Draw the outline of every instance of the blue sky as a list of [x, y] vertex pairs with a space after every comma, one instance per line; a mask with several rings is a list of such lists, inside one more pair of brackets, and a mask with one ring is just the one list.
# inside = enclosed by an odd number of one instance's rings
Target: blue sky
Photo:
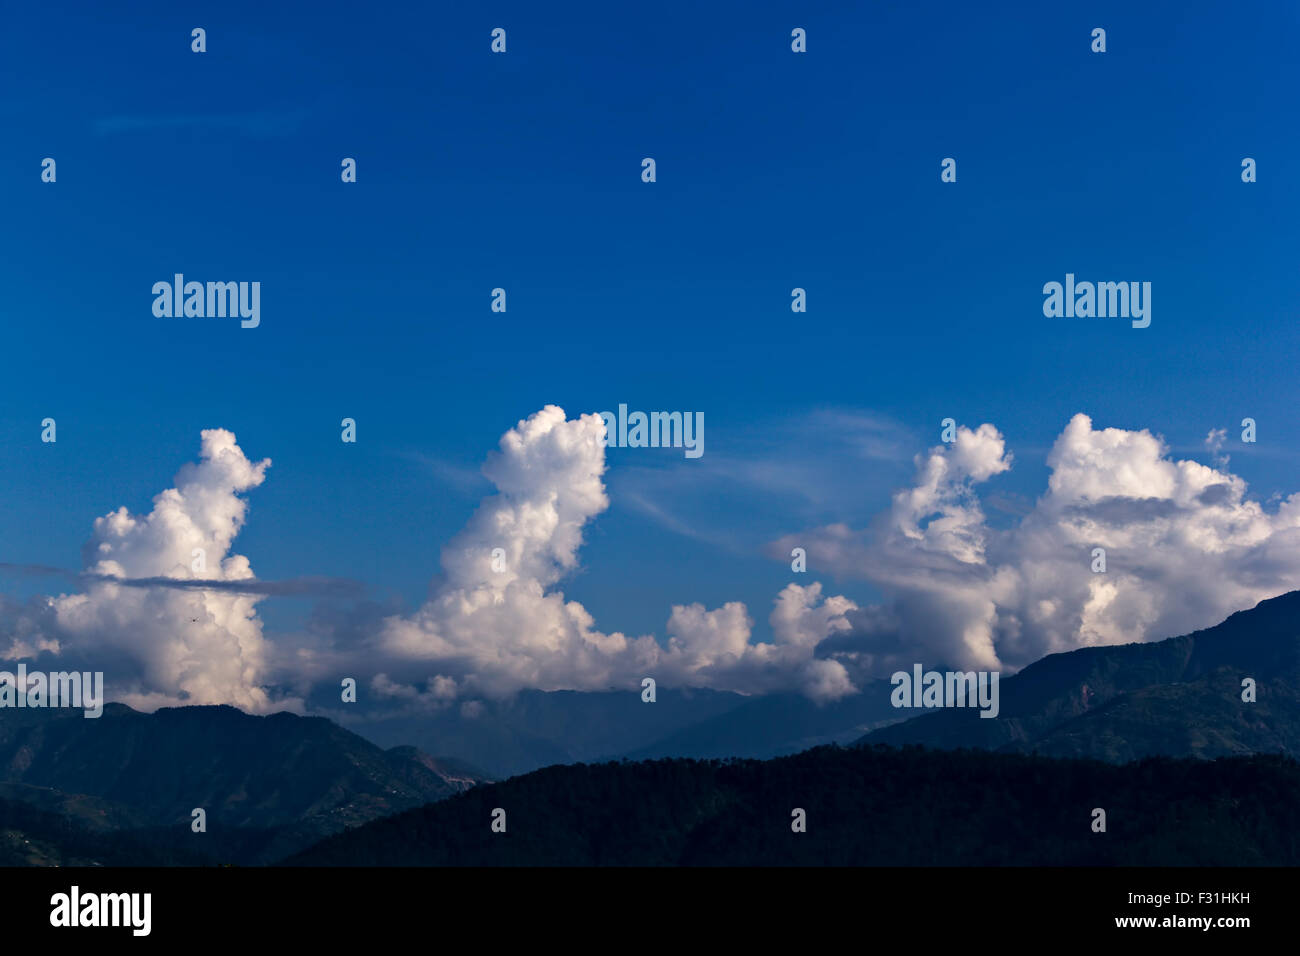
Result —
[[[588, 525], [581, 570], [563, 585], [607, 629], [660, 634], [673, 603], [744, 601], [762, 623], [790, 568], [763, 553], [767, 541], [832, 521], [863, 527], [913, 475], [912, 457], [937, 443], [940, 419], [997, 425], [1016, 461], [988, 490], [1032, 500], [1045, 491], [1047, 450], [1076, 411], [1102, 426], [1153, 430], [1182, 457], [1210, 460], [1201, 443], [1210, 428], [1228, 427], [1233, 469], [1260, 499], [1297, 490], [1294, 398], [1297, 141], [1298, 13], [1284, 4], [829, 5], [810, 14], [799, 4], [489, 5], [455, 9], [152, 3], [126, 16], [84, 3], [19, 9], [0, 40], [5, 148], [0, 151], [5, 337], [0, 363], [0, 561], [77, 568], [93, 519], [122, 505], [139, 513], [197, 451], [200, 428], [229, 428], [250, 458], [274, 460], [235, 545], [263, 579], [322, 574], [361, 579], [373, 598], [410, 609], [424, 599], [442, 548], [492, 489], [476, 470], [504, 431], [550, 402], [573, 414], [616, 408], [703, 410], [707, 453], [695, 462], [672, 450], [611, 449], [606, 480], [612, 507]], [[1069, 271], [1083, 279], [1151, 281], [1154, 320], [1142, 331], [1121, 320], [1044, 318], [1041, 287]], [[261, 281], [262, 324], [153, 317], [151, 286], [178, 271], [193, 279]], [[282, 598], [260, 606], [270, 631], [298, 627], [310, 603]], [[875, 599], [871, 582], [826, 579], [860, 603]], [[1258, 445], [1233, 443], [1245, 415], [1259, 421]], [[50, 586], [12, 574], [0, 581], [10, 595]], [[341, 418], [358, 420], [358, 444], [339, 442]], [[790, 289], [807, 288], [809, 312], [791, 314]], [[940, 183], [940, 159], [957, 158], [958, 183]], [[489, 53], [489, 31], [508, 30], [508, 53]], [[340, 183], [342, 157], [358, 159], [358, 183]], [[45, 416], [58, 420], [57, 446], [38, 441]], [[490, 289], [507, 289], [508, 313], [489, 312]], [[192, 27], [207, 29], [208, 53], [190, 52]], [[808, 53], [789, 51], [794, 26], [808, 30]], [[44, 156], [58, 160], [58, 183], [39, 181]], [[1240, 161], [1257, 159], [1259, 182], [1241, 183]], [[1107, 53], [1090, 52], [1090, 30], [1107, 29]], [[657, 159], [657, 183], [640, 182], [644, 156]]]

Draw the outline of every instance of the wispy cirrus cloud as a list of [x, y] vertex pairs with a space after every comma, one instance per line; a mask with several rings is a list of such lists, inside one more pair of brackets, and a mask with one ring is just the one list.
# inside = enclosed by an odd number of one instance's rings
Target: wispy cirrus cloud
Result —
[[10, 573], [24, 576], [59, 577], [74, 581], [107, 583], [134, 588], [157, 588], [200, 591], [213, 591], [274, 597], [333, 597], [356, 599], [365, 595], [365, 585], [356, 579], [325, 576], [302, 576], [280, 580], [257, 580], [235, 581], [219, 579], [179, 578], [156, 576], [133, 578], [33, 564], [18, 564], [0, 561], [0, 573]]
[[186, 113], [182, 114], [130, 114], [107, 116], [95, 120], [91, 128], [98, 135], [170, 130], [232, 131], [261, 138], [296, 135], [311, 113], [307, 110], [259, 111], [219, 114]]
[[416, 463], [440, 481], [462, 493], [478, 493], [491, 486], [480, 469], [453, 462], [417, 451], [406, 450], [399, 453], [403, 459]]
[[[629, 453], [621, 453], [610, 481], [616, 498], [672, 533], [705, 542], [730, 552], [753, 554], [790, 522], [810, 522], [861, 513], [873, 497], [886, 498], [894, 485], [904, 479], [917, 439], [912, 430], [885, 415], [861, 409], [823, 408], [766, 422], [747, 422], [742, 431], [719, 428], [708, 453], [698, 460], [686, 462], [675, 459], [663, 465], [641, 464]], [[718, 497], [747, 507], [751, 520], [737, 525], [732, 514], [719, 514]]]

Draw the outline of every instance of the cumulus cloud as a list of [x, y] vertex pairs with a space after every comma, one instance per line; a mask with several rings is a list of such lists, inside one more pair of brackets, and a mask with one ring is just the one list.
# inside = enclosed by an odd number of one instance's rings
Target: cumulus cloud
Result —
[[666, 651], [660, 655], [658, 665], [669, 681], [686, 686], [703, 686], [749, 694], [797, 689], [815, 700], [832, 700], [858, 691], [839, 662], [817, 657], [818, 646], [830, 636], [850, 629], [846, 614], [858, 607], [842, 595], [823, 597], [820, 583], [805, 586], [790, 584], [779, 593], [769, 620], [775, 641], [768, 643], [752, 643], [752, 622], [743, 603], [733, 602], [711, 612], [698, 604], [674, 607], [668, 623], [669, 640]]
[[385, 651], [399, 658], [424, 660], [443, 668], [431, 676], [449, 677], [484, 695], [500, 696], [524, 687], [553, 688], [610, 684], [627, 676], [618, 673], [619, 667], [653, 656], [654, 641], [598, 632], [588, 611], [549, 588], [576, 565], [584, 524], [609, 506], [601, 477], [604, 471], [603, 421], [595, 414], [567, 422], [563, 410], [550, 405], [506, 433], [482, 470], [499, 491], [484, 500], [464, 530], [443, 549], [441, 562], [445, 580], [415, 616], [388, 618], [380, 640]]
[[[458, 707], [472, 716], [476, 699], [508, 696], [524, 688], [588, 690], [637, 687], [646, 675], [666, 686], [705, 687], [750, 694], [796, 691], [822, 702], [855, 693], [869, 680], [915, 664], [1013, 670], [1050, 653], [1088, 645], [1158, 639], [1215, 623], [1229, 613], [1293, 587], [1300, 576], [1300, 495], [1266, 511], [1219, 459], [1214, 467], [1172, 457], [1163, 441], [1149, 432], [1095, 427], [1085, 414], [1072, 418], [1048, 453], [1049, 481], [1039, 499], [1019, 501], [1015, 526], [995, 529], [986, 521], [979, 492], [1014, 464], [1004, 438], [992, 424], [956, 429], [953, 441], [917, 456], [915, 477], [865, 529], [831, 524], [775, 541], [771, 553], [785, 561], [794, 546], [807, 549], [810, 571], [870, 581], [885, 599], [868, 605], [825, 592], [821, 583], [789, 584], [776, 597], [768, 617], [772, 640], [756, 641], [751, 611], [742, 603], [672, 605], [662, 638], [601, 630], [588, 610], [562, 593], [564, 579], [579, 570], [585, 530], [607, 507], [603, 423], [597, 414], [568, 419], [562, 409], [550, 405], [508, 430], [482, 470], [494, 489], [445, 548], [429, 599], [414, 612], [363, 602], [318, 613], [303, 632], [266, 642], [256, 605], [270, 595], [314, 592], [328, 582], [309, 578], [263, 583], [233, 546], [248, 511], [244, 494], [262, 484], [271, 462], [249, 460], [226, 430], [203, 431], [199, 462], [184, 466], [146, 515], [119, 509], [94, 521], [77, 592], [20, 604], [0, 598], [8, 658], [74, 654], [105, 661], [112, 697], [146, 709], [169, 703], [229, 703], [251, 712], [302, 708], [299, 698], [276, 698], [276, 687], [303, 694], [345, 672], [368, 682], [372, 697], [408, 707]], [[1106, 573], [1092, 573], [1092, 551], [1106, 549]], [[58, 573], [57, 569], [17, 566], [26, 573]]]
[[[668, 686], [713, 687], [748, 693], [795, 689], [823, 701], [856, 691], [843, 666], [818, 654], [827, 636], [848, 630], [852, 601], [822, 595], [820, 584], [787, 587], [776, 599], [771, 617], [773, 642], [754, 643], [749, 612], [741, 602], [710, 610], [698, 604], [671, 607], [665, 640], [600, 630], [582, 604], [567, 599], [557, 585], [578, 568], [585, 526], [610, 505], [605, 490], [604, 424], [597, 414], [568, 420], [563, 410], [550, 405], [508, 430], [482, 470], [496, 492], [483, 500], [462, 531], [441, 550], [442, 573], [428, 601], [413, 614], [392, 613], [368, 602], [314, 616], [304, 634], [286, 635], [276, 647], [265, 641], [256, 606], [267, 595], [313, 593], [323, 582], [310, 577], [282, 583], [257, 581], [247, 558], [231, 550], [248, 512], [244, 493], [262, 484], [271, 462], [249, 460], [226, 430], [203, 431], [199, 462], [185, 466], [144, 516], [121, 508], [98, 519], [83, 550], [82, 591], [3, 608], [12, 657], [75, 652], [80, 658], [107, 661], [113, 698], [146, 709], [175, 704], [233, 704], [251, 712], [302, 708], [300, 699], [276, 699], [267, 687], [290, 686], [303, 695], [336, 672], [367, 674], [373, 696], [416, 708], [459, 705], [472, 716], [475, 698], [508, 696], [523, 688], [588, 690], [635, 686], [651, 675]], [[16, 566], [25, 573], [61, 573], [56, 569]]]
[[48, 598], [34, 598], [24, 603], [17, 602], [4, 595], [0, 595], [0, 621], [3, 625], [4, 635], [0, 642], [0, 661], [16, 661], [28, 658], [34, 658], [44, 653], [59, 655], [62, 648], [56, 633], [52, 609]]
[[599, 630], [589, 612], [554, 586], [577, 567], [584, 526], [609, 506], [602, 479], [605, 470], [604, 425], [598, 414], [567, 420], [563, 409], [549, 405], [507, 432], [483, 470], [498, 492], [484, 500], [464, 530], [442, 551], [443, 579], [428, 602], [412, 616], [391, 616], [383, 626], [381, 649], [395, 661], [424, 664], [426, 690], [383, 674], [374, 689], [393, 697], [437, 701], [456, 695], [505, 696], [523, 688], [584, 690], [636, 685], [644, 675], [675, 686], [706, 686], [749, 693], [796, 688], [818, 699], [832, 699], [855, 690], [839, 663], [815, 658], [818, 643], [832, 632], [849, 628], [845, 614], [855, 607], [844, 598], [822, 598], [819, 585], [788, 588], [778, 597], [772, 619], [775, 642], [751, 643], [752, 622], [743, 603], [730, 603], [711, 611], [698, 604], [672, 607], [664, 646], [649, 635], [635, 636]]
[[262, 484], [271, 461], [249, 461], [229, 431], [214, 429], [201, 432], [200, 460], [181, 467], [173, 486], [156, 496], [149, 514], [133, 515], [124, 507], [95, 520], [93, 534], [83, 548], [86, 590], [49, 599], [50, 626], [67, 649], [102, 657], [115, 656], [117, 664], [105, 672], [114, 698], [147, 709], [168, 704], [233, 704], [251, 712], [301, 708], [299, 701], [276, 701], [265, 691], [265, 644], [256, 606], [260, 598], [249, 559], [230, 550], [246, 516], [247, 501], [239, 495]]
[[[1002, 438], [991, 425], [959, 430], [954, 444], [937, 447], [918, 459], [915, 484], [895, 495], [890, 511], [864, 530], [834, 524], [773, 543], [774, 556], [799, 545], [808, 549], [810, 567], [874, 582], [886, 597], [881, 605], [849, 612], [850, 631], [833, 635], [824, 648], [852, 674], [882, 674], [917, 661], [965, 668], [1016, 669], [1047, 654], [1084, 646], [1160, 639], [1216, 623], [1230, 613], [1294, 587], [1300, 578], [1300, 496], [1291, 496], [1271, 513], [1246, 495], [1246, 482], [1223, 469], [1171, 458], [1166, 443], [1146, 430], [1096, 429], [1087, 415], [1077, 414], [1067, 425], [1048, 454], [1049, 486], [1014, 528], [995, 532], [984, 522], [976, 486], [1011, 466]], [[1107, 571], [1092, 573], [1092, 551], [1105, 548]]]

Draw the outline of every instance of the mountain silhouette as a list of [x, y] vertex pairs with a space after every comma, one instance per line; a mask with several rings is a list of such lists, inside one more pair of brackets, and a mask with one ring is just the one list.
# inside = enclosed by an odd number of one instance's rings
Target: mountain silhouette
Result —
[[[0, 864], [89, 865], [209, 865], [213, 863], [635, 865], [879, 864], [883, 865], [1194, 864], [1300, 864], [1300, 803], [1300, 591], [1233, 615], [1215, 627], [1160, 642], [1087, 648], [1047, 657], [1000, 682], [999, 717], [981, 718], [976, 708], [937, 709], [916, 717], [889, 704], [889, 682], [876, 682], [852, 697], [821, 705], [790, 694], [749, 697], [721, 692], [661, 690], [654, 704], [634, 692], [527, 692], [467, 714], [457, 707], [429, 716], [392, 719], [381, 730], [454, 746], [455, 758], [433, 757], [419, 745], [380, 746], [322, 717], [254, 716], [223, 706], [165, 708], [148, 715], [111, 703], [97, 720], [69, 710], [30, 708], [0, 710]], [[466, 759], [479, 745], [508, 768], [553, 764], [498, 783]], [[1091, 831], [1091, 813], [1100, 807], [1109, 817], [1106, 835]], [[489, 823], [496, 808], [507, 811], [508, 831], [495, 834]], [[807, 814], [807, 833], [792, 833], [791, 812]], [[190, 829], [195, 808], [206, 811], [206, 832]], [[1243, 701], [1243, 684], [1251, 682], [1256, 700]]]
[[[1277, 753], [1300, 757], [1300, 592], [1291, 592], [1232, 615], [1214, 627], [1158, 642], [1085, 648], [1044, 658], [1000, 682], [1000, 712], [997, 718], [981, 718], [975, 709], [943, 708], [870, 732], [861, 743], [916, 744], [939, 749], [967, 748], [1092, 758], [1118, 763], [1148, 756], [1189, 756], [1208, 758], [1238, 754]], [[1255, 702], [1243, 701], [1243, 680], [1255, 681]]]
[[[459, 761], [440, 761], [407, 746], [385, 750], [325, 719], [282, 713], [255, 717], [228, 706], [169, 707], [147, 715], [120, 704], [108, 704], [98, 719], [85, 719], [81, 712], [56, 709], [6, 709], [0, 716], [0, 798], [58, 814], [85, 831], [152, 831], [149, 840], [158, 847], [173, 847], [178, 857], [258, 859], [282, 854], [350, 826], [449, 796], [484, 780], [486, 776]], [[191, 825], [195, 808], [205, 811], [207, 832], [193, 833]]]
[[[1300, 863], [1300, 763], [1278, 755], [1202, 760], [1154, 758], [1125, 765], [988, 752], [827, 746], [772, 760], [699, 761], [682, 759], [552, 767], [492, 784], [336, 835], [283, 861], [292, 866], [368, 865], [385, 866], [800, 866], [1295, 865]], [[1093, 830], [1098, 808], [1106, 812], [1106, 832]], [[505, 812], [505, 832], [491, 829], [497, 810]], [[797, 810], [804, 811], [805, 832], [793, 831]]]

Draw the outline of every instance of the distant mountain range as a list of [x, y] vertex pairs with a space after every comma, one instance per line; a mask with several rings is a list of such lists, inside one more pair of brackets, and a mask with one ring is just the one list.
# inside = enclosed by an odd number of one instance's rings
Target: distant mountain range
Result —
[[[409, 746], [384, 750], [327, 720], [283, 713], [257, 718], [230, 707], [167, 708], [146, 715], [119, 704], [109, 704], [98, 719], [85, 719], [80, 711], [7, 708], [0, 717], [0, 828], [27, 828], [43, 848], [37, 859], [58, 863], [63, 843], [80, 859], [86, 834], [114, 834], [129, 844], [133, 833], [157, 855], [172, 854], [177, 862], [253, 862], [273, 859], [344, 828], [446, 797], [489, 778], [461, 761], [434, 759]], [[42, 830], [42, 817], [23, 808], [55, 815], [71, 828], [65, 833]], [[191, 832], [193, 809], [205, 810], [207, 832]]]
[[[977, 709], [948, 708], [929, 711], [892, 707], [890, 681], [878, 680], [852, 696], [821, 705], [795, 693], [748, 697], [725, 692], [660, 690], [655, 704], [643, 703], [638, 692], [525, 691], [505, 701], [483, 701], [468, 716], [456, 707], [411, 717], [347, 720], [352, 729], [384, 746], [411, 742], [425, 751], [457, 755], [504, 777], [555, 764], [613, 759], [775, 757], [830, 743], [914, 743], [940, 749], [962, 747], [1125, 761], [1153, 755], [1206, 757], [1277, 752], [1300, 756], [1300, 592], [1292, 592], [1233, 615], [1217, 627], [1158, 642], [1088, 648], [1049, 656], [1000, 681], [1000, 716], [981, 719]], [[1256, 681], [1256, 702], [1242, 702], [1242, 681], [1247, 676]]]
[[[1300, 758], [1300, 592], [1292, 592], [1233, 615], [1215, 627], [1159, 642], [1088, 648], [1046, 657], [1000, 683], [1000, 715], [982, 719], [974, 709], [942, 708], [863, 736], [862, 743], [916, 744], [945, 749], [964, 747], [1122, 762], [1155, 755], [1210, 758], [1237, 754], [1280, 753]], [[1244, 678], [1254, 679], [1256, 700], [1252, 704], [1242, 700]]]
[[[825, 747], [767, 761], [665, 760], [551, 767], [335, 835], [286, 861], [296, 865], [1245, 865], [1300, 864], [1300, 763], [1300, 596], [1299, 591], [1263, 603], [1205, 631], [1156, 643], [1088, 648], [1048, 657], [1000, 683], [1000, 716], [982, 719], [977, 708], [944, 708], [874, 730], [851, 748]], [[761, 697], [693, 723], [630, 755], [719, 751], [737, 753], [793, 745], [855, 720], [870, 721], [912, 710], [892, 710], [885, 685], [829, 708]], [[798, 807], [806, 812], [807, 833], [791, 831], [791, 813]], [[1097, 834], [1090, 826], [1094, 809], [1106, 810], [1107, 831]], [[496, 809], [506, 811], [507, 832], [494, 832], [489, 824]], [[1246, 677], [1255, 683], [1255, 701], [1241, 699]]]
[[722, 691], [659, 689], [655, 703], [643, 702], [639, 690], [614, 692], [524, 691], [507, 700], [478, 702], [468, 716], [457, 706], [411, 716], [350, 718], [345, 712], [337, 717], [353, 730], [383, 746], [409, 742], [425, 752], [458, 755], [502, 778], [551, 765], [627, 757], [686, 756], [703, 758], [733, 756], [762, 758], [794, 753], [824, 743], [850, 743], [871, 729], [908, 716], [889, 705], [889, 682], [879, 681], [865, 692], [822, 706], [799, 694], [773, 694], [755, 698]]
[[[1088, 648], [1047, 657], [1000, 683], [999, 717], [981, 718], [977, 709], [906, 710], [892, 708], [887, 680], [824, 706], [795, 695], [743, 696], [721, 692], [661, 690], [653, 704], [634, 693], [525, 692], [511, 699], [420, 716], [351, 719], [376, 743], [321, 717], [251, 716], [229, 707], [166, 708], [149, 715], [112, 703], [97, 720], [61, 709], [0, 709], [0, 864], [161, 865], [262, 864], [289, 858], [299, 863], [791, 863], [1298, 862], [1294, 823], [1300, 751], [1300, 591], [1233, 615], [1216, 627], [1156, 643]], [[1107, 808], [1117, 840], [1105, 841], [1078, 822], [1095, 807]], [[810, 829], [792, 844], [788, 816], [795, 806], [807, 810]], [[489, 813], [507, 809], [509, 837], [489, 831]], [[193, 809], [206, 811], [207, 832], [191, 832]], [[1256, 701], [1242, 701], [1244, 679], [1254, 680]], [[494, 775], [524, 774], [496, 784]], [[926, 751], [887, 749], [920, 744]]]

